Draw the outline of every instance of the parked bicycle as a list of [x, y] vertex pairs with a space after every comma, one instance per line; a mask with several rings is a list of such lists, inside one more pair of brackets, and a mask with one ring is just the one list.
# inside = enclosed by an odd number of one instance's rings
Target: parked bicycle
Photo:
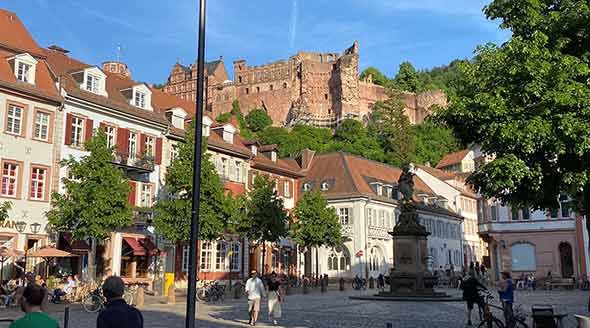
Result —
[[352, 282], [352, 288], [355, 290], [367, 289], [367, 280], [363, 278], [364, 279], [357, 279], [355, 278]]
[[219, 300], [224, 300], [225, 292], [225, 285], [221, 284], [217, 281], [205, 283], [202, 287], [197, 290], [197, 297], [200, 301], [209, 302], [215, 302]]
[[101, 286], [99, 286], [91, 292], [82, 302], [83, 307], [86, 312], [91, 313], [95, 313], [100, 311], [104, 308], [106, 303], [106, 299], [103, 295]]
[[527, 317], [523, 310], [521, 305], [517, 305], [513, 310], [513, 314], [511, 320], [510, 320], [512, 324], [506, 323], [506, 324], [499, 318], [494, 315], [493, 309], [497, 309], [503, 313], [503, 309], [501, 306], [490, 303], [494, 298], [490, 292], [482, 292], [482, 297], [484, 300], [484, 312], [483, 319], [478, 326], [480, 328], [504, 328], [508, 327], [517, 328], [528, 328], [526, 321]]

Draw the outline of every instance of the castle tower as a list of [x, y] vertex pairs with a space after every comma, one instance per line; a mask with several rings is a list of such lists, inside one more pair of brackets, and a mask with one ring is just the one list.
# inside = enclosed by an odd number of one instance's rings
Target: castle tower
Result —
[[107, 61], [102, 64], [102, 67], [103, 71], [111, 73], [120, 75], [125, 77], [131, 79], [131, 74], [126, 64], [118, 61]]

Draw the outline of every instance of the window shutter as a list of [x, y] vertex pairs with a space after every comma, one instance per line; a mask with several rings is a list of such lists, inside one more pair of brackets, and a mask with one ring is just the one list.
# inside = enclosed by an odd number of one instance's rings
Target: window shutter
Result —
[[155, 152], [155, 164], [159, 165], [161, 164], [162, 156], [162, 138], [158, 138], [156, 139]]
[[117, 149], [119, 153], [124, 155], [128, 155], [128, 144], [129, 132], [128, 130], [123, 128], [119, 128], [118, 130], [117, 128]]
[[247, 181], [248, 187], [252, 188], [250, 187], [252, 187], [254, 182], [255, 172], [252, 170], [248, 172], [248, 179]]
[[135, 206], [136, 204], [136, 182], [134, 181], [128, 181], [130, 188], [130, 192], [128, 196], [128, 200], [130, 205]]
[[284, 196], [284, 185], [285, 181], [281, 179], [277, 179], [276, 182], [277, 186], [276, 186], [278, 193], [277, 191], [278, 196]]
[[86, 142], [92, 138], [93, 132], [93, 120], [89, 119], [86, 119], [85, 122], [85, 142]]
[[144, 134], [139, 134], [139, 155], [141, 158], [145, 154], [146, 144], [146, 135]]
[[65, 140], [64, 144], [67, 145], [71, 145], [72, 133], [72, 114], [67, 112], [66, 117], [65, 137]]
[[246, 163], [243, 163], [242, 166], [242, 179], [241, 183], [242, 182], [246, 183], [247, 173], [247, 167]]
[[232, 160], [230, 160], [229, 163], [229, 171], [228, 178], [231, 180], [235, 180], [236, 176], [235, 175], [235, 162]]

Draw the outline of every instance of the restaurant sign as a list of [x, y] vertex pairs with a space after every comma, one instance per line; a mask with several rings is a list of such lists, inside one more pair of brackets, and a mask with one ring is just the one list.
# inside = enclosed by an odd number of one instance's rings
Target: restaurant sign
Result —
[[2, 222], [0, 222], [0, 228], [11, 229], [12, 229], [16, 230], [17, 222], [18, 221], [10, 220], [5, 220]]

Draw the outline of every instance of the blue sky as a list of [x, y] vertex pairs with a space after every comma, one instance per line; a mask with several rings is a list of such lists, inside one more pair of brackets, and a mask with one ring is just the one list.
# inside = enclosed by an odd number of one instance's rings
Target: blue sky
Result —
[[[408, 60], [421, 69], [445, 64], [456, 58], [470, 58], [476, 45], [488, 42], [501, 43], [509, 37], [509, 33], [498, 29], [497, 22], [487, 21], [480, 11], [488, 1], [475, 0], [209, 0], [207, 10], [207, 45], [206, 56], [209, 61], [223, 55], [228, 70], [235, 59], [246, 59], [252, 66], [287, 58], [299, 50], [341, 52], [356, 40], [360, 43], [360, 69], [373, 65], [391, 77], [400, 63]], [[0, 7], [16, 12], [42, 47], [57, 44], [71, 51], [72, 56], [94, 65], [116, 57], [118, 44], [122, 45], [121, 60], [128, 64], [135, 80], [157, 83], [165, 81], [175, 61], [187, 64], [196, 59], [198, 0], [98, 0], [3, 0]]]

